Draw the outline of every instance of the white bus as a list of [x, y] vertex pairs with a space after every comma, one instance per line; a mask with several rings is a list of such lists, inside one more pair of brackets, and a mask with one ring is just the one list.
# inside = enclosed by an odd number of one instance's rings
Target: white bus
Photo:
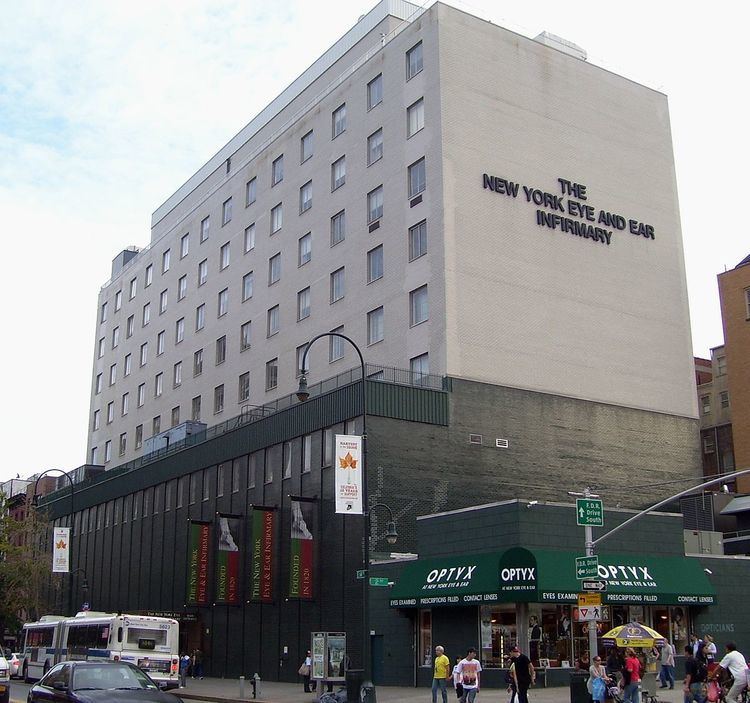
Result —
[[158, 683], [163, 682], [168, 689], [179, 686], [179, 625], [176, 620], [148, 616], [94, 612], [79, 612], [75, 617], [45, 616], [38, 622], [24, 625], [25, 638], [22, 667], [24, 680], [38, 679], [54, 664], [60, 661], [105, 658], [133, 663], [143, 669]]

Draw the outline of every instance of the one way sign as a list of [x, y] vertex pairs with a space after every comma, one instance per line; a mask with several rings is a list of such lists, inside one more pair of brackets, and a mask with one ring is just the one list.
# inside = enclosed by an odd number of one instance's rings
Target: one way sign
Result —
[[579, 607], [578, 611], [579, 615], [579, 622], [596, 621], [601, 620], [601, 606], [591, 606], [589, 607]]
[[582, 590], [592, 592], [605, 592], [607, 589], [607, 582], [600, 580], [594, 580], [590, 581], [584, 580], [582, 583]]

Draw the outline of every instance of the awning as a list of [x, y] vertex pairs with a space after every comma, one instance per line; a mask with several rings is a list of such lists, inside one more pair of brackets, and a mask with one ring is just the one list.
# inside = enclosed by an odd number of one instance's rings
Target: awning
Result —
[[[582, 555], [576, 552], [512, 548], [503, 553], [493, 553], [442, 559], [421, 559], [407, 564], [393, 587], [390, 605], [397, 608], [447, 606], [501, 602], [575, 603], [582, 586], [575, 573], [575, 558]], [[600, 554], [597, 580], [607, 585], [603, 594], [603, 603], [628, 604], [710, 605], [716, 602], [715, 591], [699, 562], [696, 558], [676, 556]]]

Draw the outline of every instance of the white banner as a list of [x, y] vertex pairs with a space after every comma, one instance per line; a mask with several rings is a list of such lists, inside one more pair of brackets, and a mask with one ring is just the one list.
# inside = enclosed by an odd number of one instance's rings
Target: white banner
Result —
[[52, 569], [53, 573], [67, 573], [71, 570], [69, 564], [70, 558], [70, 527], [58, 527], [53, 529], [53, 560]]
[[351, 435], [335, 435], [335, 487], [336, 513], [355, 514], [363, 515], [362, 492], [362, 473], [364, 469], [362, 457], [362, 437]]

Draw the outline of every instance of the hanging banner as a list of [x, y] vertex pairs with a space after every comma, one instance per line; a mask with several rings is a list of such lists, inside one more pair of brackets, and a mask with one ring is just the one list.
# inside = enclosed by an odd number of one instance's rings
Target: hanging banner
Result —
[[188, 548], [189, 554], [187, 576], [187, 590], [186, 605], [207, 605], [209, 600], [208, 595], [208, 573], [210, 529], [210, 523], [205, 522], [189, 521]]
[[274, 533], [275, 513], [273, 509], [254, 506], [252, 514], [252, 551], [250, 581], [250, 600], [269, 603], [273, 601], [274, 542]]
[[68, 573], [70, 570], [70, 527], [57, 527], [53, 529], [53, 556], [52, 573]]
[[312, 599], [314, 595], [314, 539], [313, 535], [316, 499], [291, 497], [291, 540], [289, 578], [289, 598]]
[[362, 458], [362, 436], [346, 435], [336, 435], [335, 440], [336, 455], [335, 464], [335, 489], [336, 513], [363, 514], [362, 497], [362, 472], [364, 468]]
[[239, 539], [241, 524], [241, 520], [238, 516], [218, 514], [218, 545], [216, 563], [216, 577], [215, 600], [217, 604], [239, 605], [240, 601], [239, 590], [239, 575], [240, 553], [236, 539]]

